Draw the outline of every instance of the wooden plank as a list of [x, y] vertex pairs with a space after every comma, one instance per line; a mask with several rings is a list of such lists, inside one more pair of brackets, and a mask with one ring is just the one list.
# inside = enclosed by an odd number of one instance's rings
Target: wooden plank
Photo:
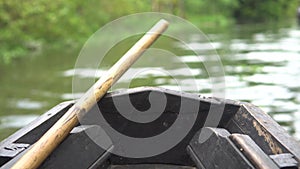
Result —
[[202, 143], [199, 139], [200, 131], [196, 134], [190, 142], [187, 149], [191, 157], [194, 161], [198, 168], [208, 169], [219, 168], [233, 168], [254, 169], [255, 167], [248, 160], [239, 150], [232, 142], [229, 138], [230, 134], [227, 130], [218, 128], [213, 128], [207, 127], [200, 130], [205, 135], [211, 136], [206, 141]]
[[258, 169], [275, 169], [279, 167], [270, 159], [268, 155], [264, 153], [261, 149], [248, 135], [238, 134], [233, 134], [229, 136], [229, 137], [247, 159]]
[[268, 155], [286, 153], [290, 153], [294, 155], [296, 160], [299, 162], [300, 158], [300, 145], [298, 141], [297, 141], [291, 136], [277, 123], [268, 115], [259, 108], [249, 103], [243, 103], [239, 111], [235, 115], [228, 123], [225, 127], [229, 131], [233, 133], [237, 133], [249, 135], [262, 150]]
[[295, 160], [293, 155], [289, 153], [284, 153], [282, 154], [270, 155], [270, 157], [280, 168], [289, 169], [298, 169], [299, 163]]
[[[71, 132], [69, 136], [59, 146], [42, 164], [39, 168], [48, 169], [58, 168], [63, 169], [71, 169], [69, 168], [76, 169], [88, 168], [92, 166], [94, 168], [99, 167], [106, 160], [107, 160], [110, 155], [111, 154], [101, 148], [93, 142], [85, 132], [97, 132], [97, 126], [80, 126], [74, 128]], [[26, 151], [20, 154], [1, 167], [1, 169], [7, 169], [11, 168]], [[99, 160], [101, 163], [98, 162], [98, 165], [94, 164]], [[112, 144], [110, 148], [112, 150]]]

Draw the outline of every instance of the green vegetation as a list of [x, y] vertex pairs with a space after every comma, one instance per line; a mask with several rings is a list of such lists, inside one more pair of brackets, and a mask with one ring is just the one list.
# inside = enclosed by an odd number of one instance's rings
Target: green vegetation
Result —
[[239, 0], [240, 2], [239, 7], [235, 12], [235, 16], [239, 22], [253, 22], [276, 21], [285, 20], [288, 16], [288, 18], [296, 15], [296, 10], [299, 4], [299, 0], [269, 0], [265, 1], [257, 0]]
[[0, 0], [0, 26], [1, 30], [0, 39], [0, 62], [4, 62], [8, 63], [11, 59], [28, 54], [28, 52], [35, 51], [43, 46], [82, 45], [85, 40], [102, 25], [121, 16], [139, 12], [156, 11], [170, 13], [183, 17], [190, 20], [201, 27], [206, 27], [227, 26], [235, 22], [278, 21], [294, 15], [299, 2], [298, 0], [267, 0], [263, 1], [255, 0], [147, 0], [143, 1], [129, 0], [117, 0], [103, 1], [99, 0], [81, 1], [35, 0], [17, 1], [19, 0]]
[[198, 23], [204, 24], [211, 27], [218, 26], [225, 26], [229, 24], [234, 22], [233, 13], [237, 8], [238, 8], [239, 4], [238, 0], [203, 0], [199, 1], [187, 1], [186, 4], [187, 7], [189, 12], [186, 14], [188, 19], [197, 24]]

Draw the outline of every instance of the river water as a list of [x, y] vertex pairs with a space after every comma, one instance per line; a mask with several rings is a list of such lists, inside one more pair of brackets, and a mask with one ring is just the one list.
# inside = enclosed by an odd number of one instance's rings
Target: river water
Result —
[[[300, 140], [300, 72], [300, 29], [295, 22], [281, 25], [236, 25], [230, 29], [220, 30], [216, 29], [204, 31], [212, 42], [211, 44], [220, 55], [225, 73], [226, 91], [226, 98], [250, 102], [259, 106], [296, 138]], [[76, 76], [83, 79], [95, 77], [94, 69], [83, 68], [75, 72], [74, 65], [80, 49], [54, 47], [33, 53], [26, 57], [19, 59], [8, 65], [0, 66], [0, 140], [5, 138], [57, 104], [63, 101], [73, 99], [72, 88], [72, 77]], [[187, 87], [184, 91], [191, 92], [198, 92], [188, 87], [189, 80], [196, 79], [200, 94], [209, 95], [211, 91], [208, 77], [201, 61], [174, 42], [170, 41], [159, 44], [176, 48], [179, 60], [188, 64], [192, 75], [185, 75], [185, 67], [172, 67], [170, 63], [163, 64], [164, 60], [159, 61], [157, 65], [148, 65], [150, 61], [146, 59], [139, 62], [130, 72], [143, 72], [133, 79], [123, 78], [112, 90], [129, 87], [134, 87], [146, 85], [159, 86], [177, 90], [176, 82], [171, 75], [180, 78]], [[186, 44], [195, 50], [209, 50], [208, 43], [191, 36], [190, 41]], [[107, 67], [116, 60], [115, 56], [107, 59]], [[101, 72], [105, 70], [105, 65], [95, 76], [101, 76]], [[118, 57], [122, 55], [121, 51], [112, 53]], [[75, 93], [76, 98], [82, 93]], [[169, 75], [160, 72], [172, 73]]]

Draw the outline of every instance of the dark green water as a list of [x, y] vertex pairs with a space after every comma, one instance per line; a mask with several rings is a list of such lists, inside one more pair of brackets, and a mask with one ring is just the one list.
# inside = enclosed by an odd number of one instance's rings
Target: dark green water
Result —
[[[300, 116], [299, 112], [300, 92], [300, 28], [294, 23], [282, 25], [250, 25], [236, 26], [231, 29], [223, 30], [216, 30], [204, 31], [212, 41], [212, 45], [216, 48], [222, 60], [226, 76], [226, 98], [238, 100], [247, 101], [259, 106], [267, 112], [289, 132], [299, 140], [300, 138]], [[30, 56], [19, 59], [9, 65], [1, 65], [0, 70], [0, 140], [5, 138], [60, 102], [72, 99], [72, 79], [74, 72], [74, 65], [80, 49], [64, 48], [45, 49], [39, 53], [31, 54]], [[149, 63], [154, 63], [146, 59], [139, 61], [131, 71], [135, 72], [148, 69], [130, 82], [130, 87], [134, 87], [146, 85], [159, 86], [173, 89], [177, 89], [175, 80], [169, 75], [163, 74], [158, 70], [170, 72], [187, 83], [193, 77], [185, 75], [182, 67], [176, 67], [176, 61], [169, 63], [153, 65], [149, 65]], [[197, 60], [192, 54], [179, 46], [172, 40], [164, 39], [155, 44], [158, 46], [164, 46], [171, 50], [175, 50], [181, 61], [185, 62], [190, 67], [193, 74], [200, 89], [200, 93], [206, 95], [210, 94], [209, 80], [202, 63]], [[196, 50], [210, 50], [207, 46], [207, 42], [201, 42], [195, 37], [191, 36], [189, 46]], [[107, 57], [103, 71], [125, 51], [126, 47], [122, 47], [124, 49], [115, 51], [110, 54], [117, 57]], [[75, 74], [78, 78], [94, 78], [93, 70], [85, 68]], [[113, 90], [121, 88], [125, 88], [130, 79], [123, 78]], [[187, 88], [183, 91], [197, 92]], [[164, 63], [164, 59], [160, 59], [158, 63]], [[101, 76], [101, 71], [96, 75]]]

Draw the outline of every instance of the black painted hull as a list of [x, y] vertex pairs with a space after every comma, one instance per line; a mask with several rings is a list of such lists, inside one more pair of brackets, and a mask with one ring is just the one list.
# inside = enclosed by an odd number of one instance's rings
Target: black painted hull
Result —
[[[91, 112], [86, 116], [89, 120], [83, 125], [79, 125], [71, 131], [70, 135], [59, 146], [47, 159], [40, 168], [177, 168], [190, 168], [194, 167], [201, 168], [262, 168], [281, 168], [285, 167], [298, 168], [298, 163], [300, 159], [300, 147], [299, 142], [295, 141], [288, 133], [266, 114], [252, 104], [214, 98], [205, 98], [195, 94], [181, 93], [160, 88], [145, 87], [127, 90], [123, 92], [111, 93], [105, 96]], [[97, 145], [87, 136], [86, 131], [92, 132], [97, 130], [96, 122], [87, 117], [93, 115], [93, 110], [99, 107], [106, 120], [117, 130], [129, 136], [142, 138], [156, 135], [168, 129], [178, 117], [180, 106], [182, 103], [190, 105], [201, 104], [196, 112], [187, 110], [186, 111], [183, 118], [190, 119], [196, 115], [196, 121], [187, 135], [173, 148], [162, 154], [147, 158], [125, 158], [110, 153], [114, 148], [114, 143], [108, 147], [109, 150], [104, 150]], [[0, 166], [3, 168], [8, 168], [33, 144], [62, 116], [73, 103], [72, 101], [62, 103], [56, 106], [31, 123], [0, 143]], [[167, 100], [167, 104], [161, 116], [152, 122], [144, 124], [139, 124], [130, 122], [123, 117], [116, 109], [112, 100], [113, 98], [121, 102], [129, 94], [132, 104], [140, 111], [146, 110], [149, 105], [149, 93], [155, 94], [157, 98], [166, 96]], [[213, 113], [221, 113], [221, 119], [217, 126], [204, 126], [209, 110]], [[200, 143], [198, 139], [200, 130], [210, 133], [211, 137], [204, 143]], [[224, 110], [220, 109], [224, 105]]]

